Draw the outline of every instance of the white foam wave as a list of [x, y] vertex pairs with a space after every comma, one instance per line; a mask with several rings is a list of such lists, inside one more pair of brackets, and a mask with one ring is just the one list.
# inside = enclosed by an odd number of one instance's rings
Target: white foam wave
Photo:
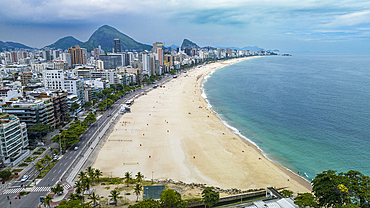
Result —
[[[221, 120], [221, 123], [231, 130], [234, 134], [238, 135], [239, 137], [243, 139], [248, 143], [252, 144], [265, 158], [275, 164], [279, 164], [278, 162], [274, 161], [267, 156], [263, 151], [257, 144], [246, 137], [236, 128], [227, 123], [227, 121], [223, 120], [219, 114], [212, 109], [212, 106], [207, 98], [207, 96], [204, 90], [204, 84], [211, 76], [217, 69], [215, 69], [211, 71], [211, 72], [204, 76], [201, 86], [201, 95], [206, 102], [207, 104], [207, 108], [213, 111], [217, 117]], [[305, 180], [310, 183], [311, 183], [310, 179], [306, 173], [305, 174], [306, 178], [303, 177], [286, 167], [282, 166], [284, 168], [288, 171], [297, 176]]]

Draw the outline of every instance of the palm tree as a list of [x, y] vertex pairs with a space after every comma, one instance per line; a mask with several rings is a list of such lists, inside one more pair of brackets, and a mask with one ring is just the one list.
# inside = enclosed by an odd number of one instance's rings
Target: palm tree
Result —
[[81, 180], [75, 182], [75, 186], [74, 186], [76, 194], [80, 195], [82, 192], [82, 183], [79, 181]]
[[129, 187], [129, 181], [131, 180], [131, 176], [130, 172], [126, 172], [125, 175], [124, 179], [126, 179], [127, 187]]
[[140, 195], [142, 188], [141, 184], [136, 184], [136, 186], [134, 188], [135, 193], [137, 196], [137, 200], [135, 201], [138, 201], [138, 196]]
[[53, 197], [52, 197], [48, 194], [47, 194], [44, 199], [44, 204], [48, 206], [49, 207], [50, 207], [50, 203], [52, 202]]
[[83, 188], [84, 186], [87, 191], [88, 189], [89, 191], [91, 182], [90, 178], [86, 177], [82, 180]]
[[95, 175], [94, 170], [90, 165], [87, 169], [87, 173], [92, 181], [93, 183], [94, 181], [94, 177]]
[[95, 169], [95, 177], [98, 181], [99, 184], [99, 177], [102, 176], [102, 172], [98, 169]]
[[111, 197], [115, 203], [115, 207], [117, 204], [117, 198], [120, 193], [120, 192], [117, 191], [117, 190], [113, 190], [109, 193], [111, 194], [107, 197]]
[[142, 182], [140, 181], [144, 178], [144, 174], [143, 176], [139, 171], [136, 176], [137, 181], [140, 182]]
[[39, 161], [43, 164], [45, 163], [45, 158], [41, 158]]
[[53, 159], [48, 155], [46, 154], [44, 158], [45, 158], [45, 159], [48, 163], [48, 167], [50, 163], [50, 161]]
[[97, 204], [97, 200], [99, 199], [95, 194], [95, 192], [91, 192], [93, 193], [89, 195], [88, 199], [91, 199], [94, 204], [96, 205]]
[[39, 171], [42, 171], [40, 170], [44, 167], [42, 163], [40, 161], [35, 164], [35, 168]]
[[86, 177], [86, 173], [82, 171], [78, 174], [78, 176], [81, 181]]
[[[79, 200], [80, 198], [78, 194], [77, 194], [71, 193], [68, 198], [70, 198], [68, 199], [72, 201], [75, 200]], [[75, 192], [77, 193], [77, 191]]]

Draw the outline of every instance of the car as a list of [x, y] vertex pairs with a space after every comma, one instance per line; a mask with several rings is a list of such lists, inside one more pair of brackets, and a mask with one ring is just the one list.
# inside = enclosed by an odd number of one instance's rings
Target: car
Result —
[[21, 180], [21, 182], [25, 182], [28, 178], [28, 175], [24, 175]]
[[74, 149], [76, 152], [78, 150], [78, 146], [75, 146]]
[[58, 160], [59, 157], [56, 155], [56, 157], [55, 155], [53, 159], [55, 160]]

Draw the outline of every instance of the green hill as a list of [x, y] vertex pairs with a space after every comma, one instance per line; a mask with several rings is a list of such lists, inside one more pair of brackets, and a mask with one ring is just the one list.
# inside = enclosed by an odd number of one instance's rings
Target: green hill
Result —
[[54, 43], [50, 45], [46, 46], [46, 47], [58, 49], [62, 49], [65, 50], [73, 46], [77, 46], [77, 45], [81, 46], [83, 42], [82, 42], [71, 36], [67, 36], [67, 37], [62, 38], [57, 41]]
[[89, 51], [93, 49], [93, 48], [97, 48], [100, 45], [104, 51], [109, 52], [111, 52], [113, 47], [114, 47], [114, 39], [117, 38], [121, 40], [122, 50], [122, 51], [129, 50], [136, 50], [140, 51], [145, 50], [151, 50], [152, 46], [144, 44], [137, 42], [131, 38], [112, 27], [107, 25], [104, 25], [94, 32], [88, 41], [82, 45], [82, 47], [86, 47]]
[[23, 44], [14, 42], [6, 42], [0, 41], [0, 51], [3, 51], [3, 49], [7, 50], [11, 49], [12, 50], [15, 48], [19, 48], [19, 49], [23, 48], [24, 49], [32, 49], [32, 48]]
[[193, 49], [196, 48], [200, 48], [198, 45], [191, 41], [187, 39], [184, 39], [182, 44], [181, 47], [182, 49], [189, 48]]
[[152, 46], [144, 44], [137, 42], [131, 38], [112, 27], [107, 25], [104, 25], [94, 32], [91, 36], [87, 42], [82, 42], [78, 40], [71, 36], [68, 36], [60, 39], [53, 44], [45, 47], [60, 49], [67, 49], [73, 46], [79, 45], [80, 47], [85, 48], [89, 51], [91, 51], [96, 48], [100, 45], [102, 49], [106, 52], [111, 52], [114, 45], [114, 39], [116, 38], [121, 39], [122, 51], [129, 50], [135, 50], [139, 51], [146, 50], [151, 50]]

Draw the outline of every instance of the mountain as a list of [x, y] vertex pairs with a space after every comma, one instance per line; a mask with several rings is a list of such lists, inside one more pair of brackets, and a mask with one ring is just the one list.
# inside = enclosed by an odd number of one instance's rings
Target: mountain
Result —
[[196, 48], [200, 48], [198, 45], [187, 39], [184, 39], [182, 44], [181, 47], [183, 49], [188, 48], [192, 49]]
[[7, 50], [11, 49], [12, 50], [15, 48], [32, 49], [33, 48], [20, 43], [10, 42], [6, 42], [0, 41], [0, 51], [3, 51], [3, 49]]
[[173, 44], [170, 46], [168, 46], [172, 48], [170, 49], [175, 49], [179, 47], [179, 46]]
[[47, 47], [59, 49], [67, 49], [73, 46], [79, 45], [80, 47], [85, 48], [89, 51], [91, 51], [96, 48], [100, 45], [102, 49], [106, 52], [111, 52], [114, 45], [114, 39], [117, 38], [121, 40], [122, 51], [129, 50], [135, 50], [140, 51], [147, 50], [151, 50], [152, 46], [140, 43], [136, 41], [112, 27], [107, 25], [104, 25], [96, 30], [91, 36], [87, 42], [82, 42], [71, 36], [68, 36], [60, 39], [54, 43], [50, 45], [46, 46]]
[[108, 52], [112, 51], [112, 49], [114, 46], [114, 39], [117, 38], [121, 40], [122, 51], [129, 50], [136, 50], [140, 51], [145, 50], [151, 50], [152, 46], [144, 44], [137, 42], [133, 39], [114, 28], [110, 26], [106, 25], [104, 25], [94, 32], [88, 41], [81, 45], [86, 48], [90, 51], [94, 48], [96, 48], [100, 45], [104, 51]]
[[81, 46], [83, 42], [78, 40], [75, 38], [71, 36], [67, 36], [67, 37], [62, 38], [57, 41], [54, 43], [50, 45], [46, 46], [46, 47], [58, 49], [62, 49], [65, 50], [73, 46], [77, 46], [77, 45]]

